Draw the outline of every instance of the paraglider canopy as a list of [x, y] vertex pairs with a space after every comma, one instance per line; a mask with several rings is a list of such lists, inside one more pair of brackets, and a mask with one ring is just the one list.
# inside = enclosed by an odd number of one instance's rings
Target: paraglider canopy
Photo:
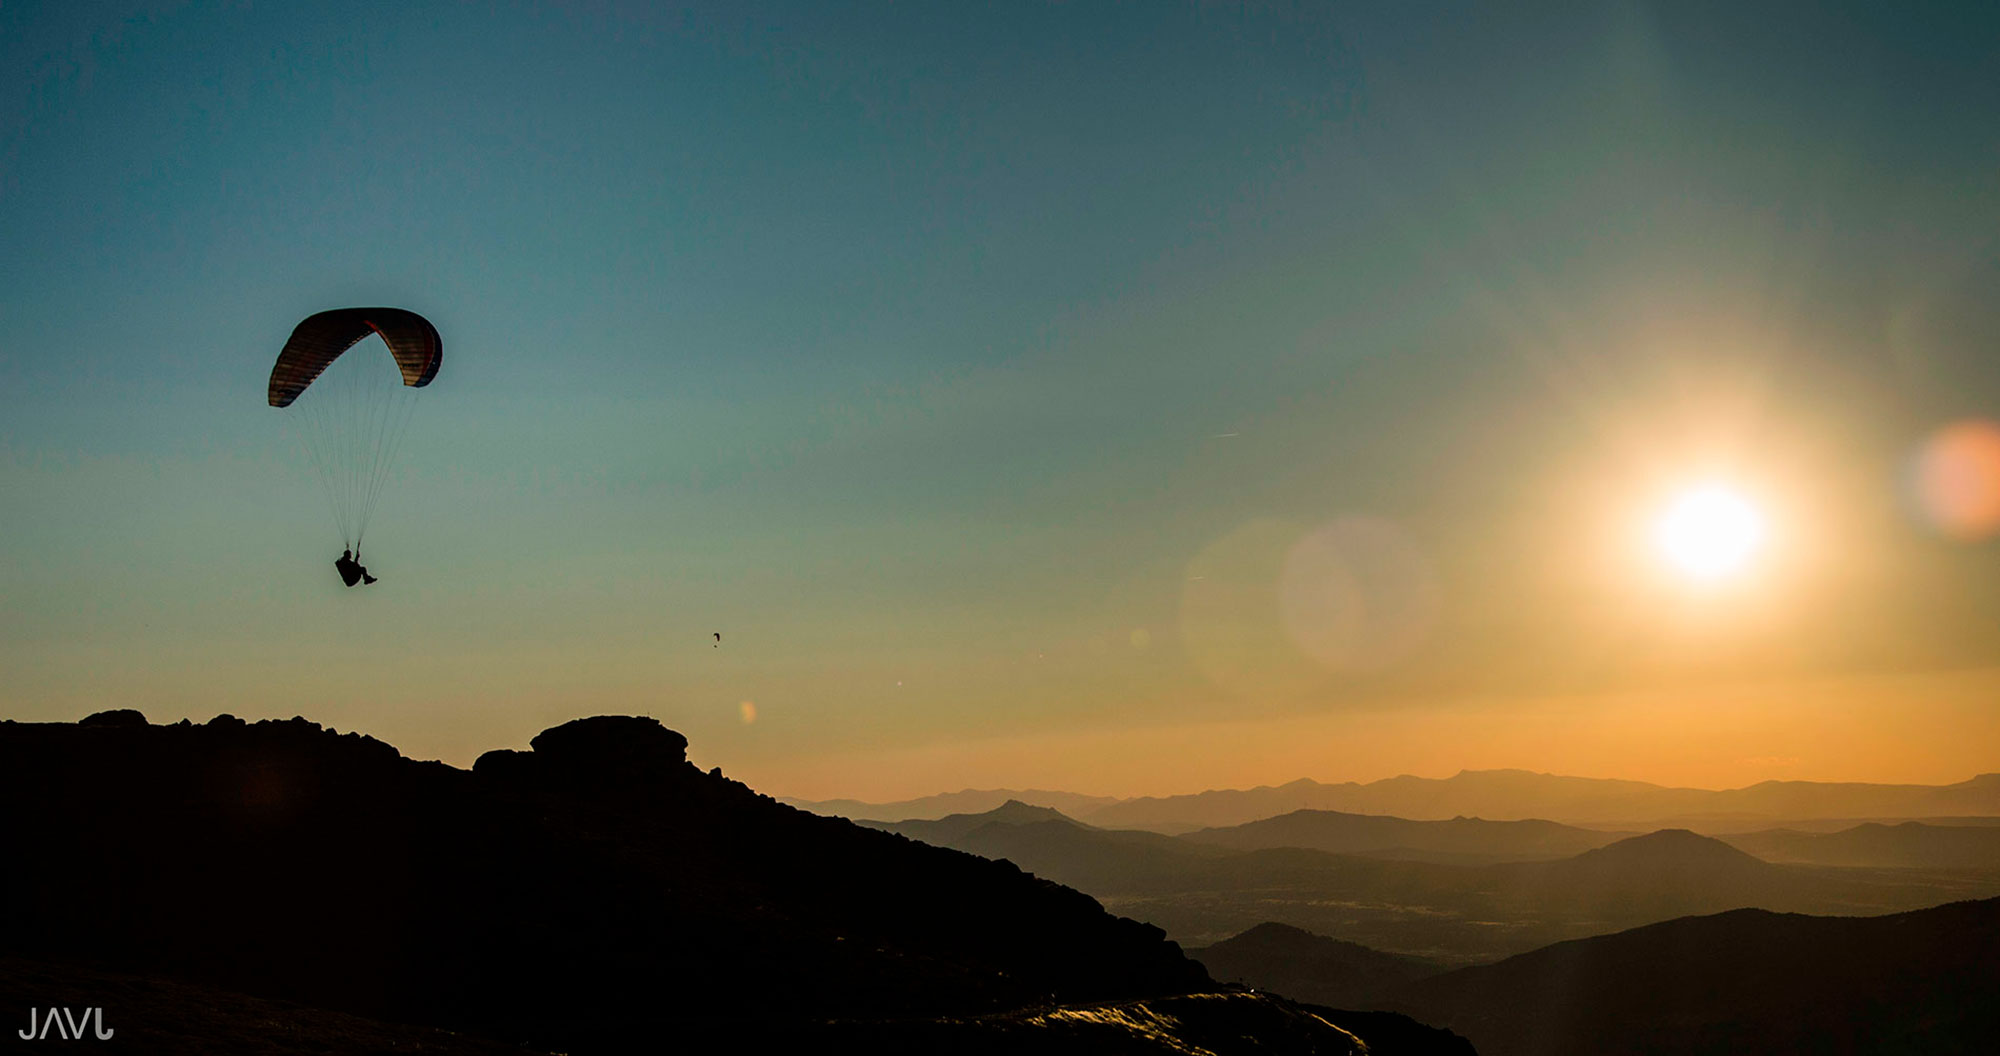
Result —
[[427, 319], [411, 311], [393, 308], [345, 308], [316, 313], [297, 325], [274, 365], [266, 396], [271, 407], [286, 408], [341, 354], [370, 335], [380, 334], [395, 360], [407, 387], [421, 388], [432, 382], [441, 364], [442, 341], [436, 329]]
[[[268, 405], [283, 409], [323, 485], [342, 538], [358, 560], [362, 539], [408, 426], [417, 393], [430, 384], [442, 364], [442, 341], [436, 328], [420, 314], [396, 307], [339, 308], [314, 314], [297, 325], [273, 364], [267, 389]], [[378, 334], [391, 357], [388, 362], [367, 347], [345, 354]]]

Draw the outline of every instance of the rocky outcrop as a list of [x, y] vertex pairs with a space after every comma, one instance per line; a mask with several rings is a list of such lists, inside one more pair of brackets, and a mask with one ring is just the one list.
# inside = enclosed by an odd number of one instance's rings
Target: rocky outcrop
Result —
[[630, 716], [598, 716], [574, 720], [542, 732], [530, 741], [536, 759], [577, 772], [612, 770], [627, 774], [662, 773], [685, 764], [688, 741], [684, 736], [663, 726], [656, 718]]
[[[0, 952], [34, 979], [74, 978], [76, 972], [123, 973], [127, 1001], [129, 1037], [173, 1040], [213, 1031], [219, 1051], [292, 1051], [359, 1051], [348, 1040], [405, 1033], [423, 1051], [487, 1051], [485, 1041], [560, 1052], [719, 1051], [1309, 1053], [1354, 1051], [1356, 1034], [1325, 1012], [1264, 995], [1217, 995], [1205, 972], [1152, 926], [1109, 915], [1092, 898], [998, 862], [796, 810], [686, 760], [687, 740], [648, 717], [599, 716], [563, 724], [534, 738], [529, 749], [486, 752], [471, 771], [406, 759], [385, 743], [303, 720], [150, 725], [134, 712], [109, 712], [77, 725], [0, 722], [0, 839], [13, 852], [0, 877]], [[1459, 1040], [1399, 1018], [1360, 1014], [1373, 1053], [1463, 1053]], [[172, 994], [198, 994], [205, 1011], [171, 1007]], [[230, 1010], [266, 1018], [232, 1026]]]
[[801, 812], [686, 762], [686, 739], [649, 718], [601, 717], [565, 724], [534, 738], [532, 751], [487, 753], [471, 772], [406, 759], [386, 744], [298, 719], [249, 723], [224, 715], [206, 724], [0, 724], [0, 837], [15, 853], [0, 882], [0, 951], [167, 976], [384, 1019], [440, 1025], [575, 1051], [618, 1047], [671, 1026], [685, 1038], [847, 1018], [982, 1015], [1041, 1002], [1115, 1000], [1189, 992], [1209, 985], [1205, 973], [1152, 927], [1106, 914], [1093, 899], [997, 863]]
[[144, 714], [135, 709], [116, 709], [94, 713], [79, 721], [79, 725], [92, 726], [143, 726], [148, 724]]

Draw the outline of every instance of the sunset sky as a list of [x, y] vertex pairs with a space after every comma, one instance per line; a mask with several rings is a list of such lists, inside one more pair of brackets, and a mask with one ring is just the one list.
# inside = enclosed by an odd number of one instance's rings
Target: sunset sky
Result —
[[[459, 765], [581, 714], [648, 713], [690, 737], [692, 758], [775, 794], [893, 799], [973, 785], [1128, 795], [1504, 766], [1725, 788], [1771, 778], [1953, 782], [2000, 766], [2000, 5], [1882, 4], [626, 4], [572, 4], [3, 4], [0, 35], [0, 717], [45, 721], [134, 706], [156, 721], [303, 716]], [[397, 305], [432, 319], [445, 345], [367, 539], [377, 586], [348, 591], [329, 567], [343, 541], [264, 387], [291, 327], [316, 310]]]

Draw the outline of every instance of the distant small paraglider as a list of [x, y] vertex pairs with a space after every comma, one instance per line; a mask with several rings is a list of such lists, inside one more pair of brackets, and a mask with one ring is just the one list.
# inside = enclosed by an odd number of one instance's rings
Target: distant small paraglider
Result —
[[719, 644], [721, 640], [721, 636], [719, 632], [713, 632], [714, 644], [712, 647], [719, 648]]

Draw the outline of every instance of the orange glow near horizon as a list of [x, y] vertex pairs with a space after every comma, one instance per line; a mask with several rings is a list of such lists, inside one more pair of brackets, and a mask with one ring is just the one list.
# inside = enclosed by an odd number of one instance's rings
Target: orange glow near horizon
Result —
[[1639, 780], [1673, 787], [1738, 788], [1769, 780], [1942, 784], [1957, 783], [2000, 766], [1989, 746], [2000, 742], [2000, 714], [1989, 703], [2000, 687], [2000, 668], [1951, 672], [1867, 675], [1612, 693], [1430, 701], [1374, 710], [960, 740], [838, 752], [800, 751], [749, 763], [693, 744], [689, 755], [769, 794], [885, 802], [968, 788], [1048, 789], [1109, 796], [1168, 795], [1279, 784], [1304, 776], [1323, 782], [1365, 782], [1406, 774], [1443, 779], [1463, 770], [1523, 769], [1564, 775]]

